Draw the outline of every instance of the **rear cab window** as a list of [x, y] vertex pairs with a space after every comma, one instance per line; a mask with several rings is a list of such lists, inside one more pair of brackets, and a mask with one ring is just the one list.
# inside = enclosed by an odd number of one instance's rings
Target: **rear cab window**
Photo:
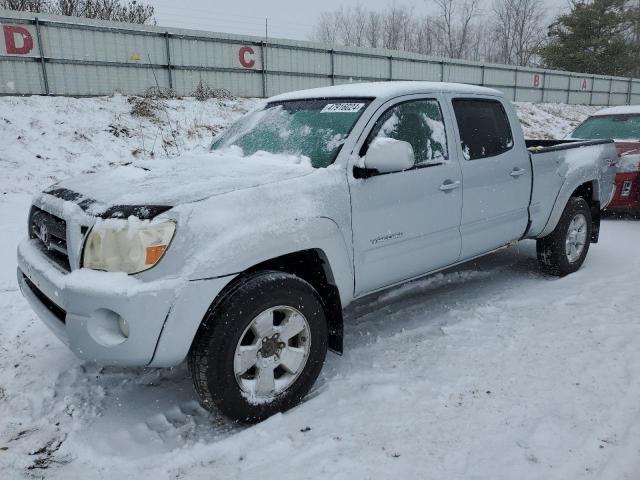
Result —
[[463, 155], [466, 160], [474, 160], [496, 156], [511, 150], [514, 144], [511, 128], [507, 114], [501, 102], [490, 99], [477, 99], [457, 98], [452, 101], [458, 127]]

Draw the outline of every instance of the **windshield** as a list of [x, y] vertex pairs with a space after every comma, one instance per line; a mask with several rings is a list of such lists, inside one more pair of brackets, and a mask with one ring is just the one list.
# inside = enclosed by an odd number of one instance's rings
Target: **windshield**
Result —
[[640, 140], [640, 115], [629, 114], [627, 115], [607, 115], [590, 117], [583, 123], [572, 133], [571, 137], [578, 139], [608, 139], [631, 140]]
[[370, 99], [340, 99], [305, 100], [269, 103], [264, 109], [253, 112], [242, 118], [213, 142], [212, 150], [235, 146], [241, 148], [244, 155], [249, 156], [261, 150], [274, 154], [302, 155], [308, 157], [315, 168], [327, 167], [332, 164], [353, 127], [370, 102]]

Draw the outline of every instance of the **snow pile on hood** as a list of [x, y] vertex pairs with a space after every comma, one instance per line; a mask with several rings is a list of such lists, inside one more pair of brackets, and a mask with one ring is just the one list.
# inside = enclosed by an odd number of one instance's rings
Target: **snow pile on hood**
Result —
[[308, 157], [289, 155], [276, 155], [265, 152], [258, 152], [250, 156], [243, 156], [242, 150], [236, 147], [216, 151], [186, 155], [176, 158], [141, 161], [137, 161], [129, 165], [98, 174], [85, 174], [56, 184], [54, 188], [62, 187], [99, 202], [91, 210], [94, 214], [110, 205], [175, 205], [204, 199], [213, 196], [297, 177], [310, 173], [314, 170]]

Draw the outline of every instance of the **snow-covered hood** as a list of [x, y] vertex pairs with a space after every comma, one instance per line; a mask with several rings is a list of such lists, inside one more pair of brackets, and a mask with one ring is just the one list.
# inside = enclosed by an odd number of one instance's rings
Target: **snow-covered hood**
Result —
[[312, 173], [314, 169], [306, 157], [287, 155], [277, 155], [261, 152], [245, 157], [236, 147], [219, 152], [183, 156], [175, 158], [140, 161], [102, 173], [90, 173], [62, 181], [49, 188], [44, 192], [78, 204], [89, 214], [101, 215], [110, 208], [122, 206], [141, 206], [160, 205], [172, 207], [231, 192], [284, 181]]

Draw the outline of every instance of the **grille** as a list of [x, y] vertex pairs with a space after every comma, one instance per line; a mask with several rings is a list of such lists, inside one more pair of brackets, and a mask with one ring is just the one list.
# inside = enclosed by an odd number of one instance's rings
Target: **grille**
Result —
[[44, 254], [66, 271], [70, 271], [70, 266], [67, 248], [66, 232], [67, 228], [64, 220], [37, 207], [32, 206], [29, 217], [29, 235], [31, 239], [37, 239]]
[[23, 274], [22, 275], [23, 279], [26, 285], [44, 306], [62, 323], [66, 323], [66, 311], [54, 303], [37, 287]]

